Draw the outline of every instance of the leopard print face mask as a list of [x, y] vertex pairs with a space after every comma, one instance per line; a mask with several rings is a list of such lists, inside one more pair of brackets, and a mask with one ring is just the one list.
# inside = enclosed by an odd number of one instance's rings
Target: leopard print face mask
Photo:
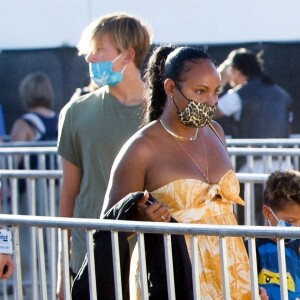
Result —
[[187, 99], [180, 89], [178, 89], [183, 96], [188, 102], [188, 104], [186, 108], [182, 111], [178, 108], [175, 102], [173, 96], [172, 99], [177, 109], [177, 117], [178, 115], [180, 121], [185, 125], [190, 127], [194, 127], [198, 128], [203, 127], [211, 123], [211, 121], [216, 111], [217, 106], [215, 105], [209, 105], [205, 103], [197, 102], [193, 100], [189, 99]]

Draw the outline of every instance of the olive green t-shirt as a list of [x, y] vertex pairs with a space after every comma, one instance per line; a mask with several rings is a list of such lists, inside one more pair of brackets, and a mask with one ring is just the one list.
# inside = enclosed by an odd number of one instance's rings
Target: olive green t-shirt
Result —
[[[92, 93], [81, 97], [69, 104], [63, 110], [66, 114], [59, 117], [62, 122], [60, 136], [58, 144], [58, 152], [62, 157], [80, 168], [83, 175], [80, 187], [80, 192], [75, 202], [74, 217], [81, 218], [99, 218], [101, 211], [110, 173], [111, 167], [115, 158], [122, 146], [138, 129], [141, 123], [143, 110], [142, 105], [132, 106], [127, 106], [122, 104], [109, 93], [107, 87], [103, 87]], [[71, 255], [71, 267], [74, 273], [78, 272], [86, 253], [86, 244], [85, 231], [79, 230], [72, 230]]]

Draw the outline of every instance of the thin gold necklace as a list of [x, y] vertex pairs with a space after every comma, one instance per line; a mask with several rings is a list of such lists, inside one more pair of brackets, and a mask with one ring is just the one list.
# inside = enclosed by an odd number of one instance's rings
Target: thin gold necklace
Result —
[[198, 135], [199, 129], [200, 128], [196, 128], [196, 131], [193, 137], [186, 137], [180, 136], [171, 131], [164, 122], [161, 118], [159, 120], [166, 132], [167, 132], [171, 135], [177, 140], [190, 141], [195, 141]]
[[180, 146], [183, 151], [187, 154], [195, 165], [199, 170], [203, 176], [206, 180], [207, 183], [209, 183], [209, 178], [208, 180], [209, 175], [208, 166], [206, 150], [203, 141], [201, 134], [200, 137], [204, 154], [205, 158], [206, 168], [206, 174], [204, 174], [204, 173], [198, 165], [193, 158], [187, 151], [183, 146], [177, 138], [176, 140]]

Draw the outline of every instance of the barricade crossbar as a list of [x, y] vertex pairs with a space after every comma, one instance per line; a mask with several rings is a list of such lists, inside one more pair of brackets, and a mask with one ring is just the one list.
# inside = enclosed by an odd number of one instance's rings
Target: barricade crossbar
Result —
[[[222, 284], [225, 300], [231, 299], [229, 285], [229, 279], [226, 266], [227, 257], [226, 240], [223, 238], [228, 236], [249, 238], [249, 255], [251, 274], [252, 299], [259, 299], [258, 290], [255, 254], [255, 238], [276, 238], [279, 251], [278, 256], [281, 272], [282, 274], [286, 274], [284, 243], [284, 238], [296, 238], [300, 236], [300, 228], [287, 228], [256, 226], [244, 226], [238, 225], [234, 226], [224, 225], [204, 225], [191, 224], [125, 221], [89, 219], [49, 217], [21, 216], [0, 214], [0, 225], [12, 226], [17, 236], [19, 226], [31, 226], [37, 229], [37, 237], [38, 253], [40, 281], [38, 285], [39, 290], [36, 290], [34, 299], [39, 299], [41, 294], [43, 298], [48, 300], [46, 276], [46, 264], [42, 260], [46, 259], [43, 252], [43, 236], [41, 230], [44, 228], [52, 228], [61, 230], [62, 242], [64, 246], [64, 272], [65, 292], [65, 300], [71, 299], [70, 284], [68, 277], [69, 263], [68, 256], [67, 229], [71, 229], [86, 228], [87, 245], [89, 261], [94, 261], [93, 240], [91, 235], [94, 230], [110, 231], [112, 236], [112, 249], [115, 260], [114, 272], [115, 274], [115, 291], [116, 299], [122, 299], [122, 295], [120, 291], [121, 278], [116, 270], [119, 270], [118, 247], [117, 238], [119, 232], [135, 232], [138, 236], [139, 256], [144, 258], [145, 250], [143, 239], [144, 233], [156, 233], [163, 234], [165, 247], [165, 258], [166, 268], [168, 268], [167, 277], [168, 299], [172, 300], [176, 298], [173, 281], [172, 250], [170, 246], [170, 235], [176, 234], [190, 235], [192, 243], [194, 243], [194, 251], [198, 251], [195, 241], [195, 236], [200, 235], [210, 235], [219, 237], [219, 247], [221, 256]], [[90, 288], [91, 299], [96, 300], [97, 296], [95, 281], [95, 268], [89, 268]], [[17, 264], [14, 276], [17, 299], [23, 299], [17, 280], [21, 278], [19, 272], [20, 266]], [[198, 284], [193, 280], [194, 299], [199, 299], [200, 292]], [[148, 294], [143, 292], [145, 289], [147, 292], [147, 281], [143, 280], [141, 288], [144, 299], [148, 299]], [[288, 300], [287, 290], [281, 289], [281, 300]], [[286, 276], [282, 276], [281, 281], [281, 286], [287, 287]], [[197, 268], [192, 267], [193, 278], [198, 278]], [[15, 242], [16, 249], [14, 255], [17, 256], [19, 252], [18, 243]], [[195, 263], [195, 253], [192, 253], [191, 264]], [[146, 267], [142, 261], [141, 266]], [[56, 298], [50, 296], [51, 300]]]

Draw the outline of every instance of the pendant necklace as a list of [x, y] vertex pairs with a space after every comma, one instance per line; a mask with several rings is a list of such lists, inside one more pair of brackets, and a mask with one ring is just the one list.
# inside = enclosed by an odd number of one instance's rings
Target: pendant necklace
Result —
[[195, 141], [198, 136], [199, 130], [199, 128], [196, 129], [196, 132], [194, 136], [189, 138], [177, 135], [168, 128], [161, 118], [160, 117], [160, 122], [165, 130], [167, 132], [172, 136], [173, 136], [176, 141], [184, 152], [192, 161], [197, 168], [205, 179], [208, 184], [209, 182], [208, 176], [209, 178], [208, 166], [206, 150], [203, 141], [201, 134], [200, 136], [201, 142], [205, 158], [206, 168], [206, 174], [204, 173], [193, 158], [187, 151], [180, 142], [180, 140], [187, 141]]
[[200, 167], [193, 158], [187, 151], [183, 146], [177, 138], [176, 140], [177, 142], [181, 148], [190, 158], [194, 164], [196, 166], [203, 176], [208, 184], [209, 184], [209, 178], [208, 180], [209, 175], [208, 166], [206, 150], [203, 141], [201, 134], [200, 136], [201, 142], [205, 158], [206, 170], [206, 174], [202, 171]]
[[161, 118], [159, 120], [161, 124], [165, 130], [167, 132], [177, 140], [188, 141], [195, 141], [197, 137], [199, 132], [199, 128], [196, 128], [196, 131], [193, 137], [186, 137], [178, 135], [171, 131], [164, 122]]

